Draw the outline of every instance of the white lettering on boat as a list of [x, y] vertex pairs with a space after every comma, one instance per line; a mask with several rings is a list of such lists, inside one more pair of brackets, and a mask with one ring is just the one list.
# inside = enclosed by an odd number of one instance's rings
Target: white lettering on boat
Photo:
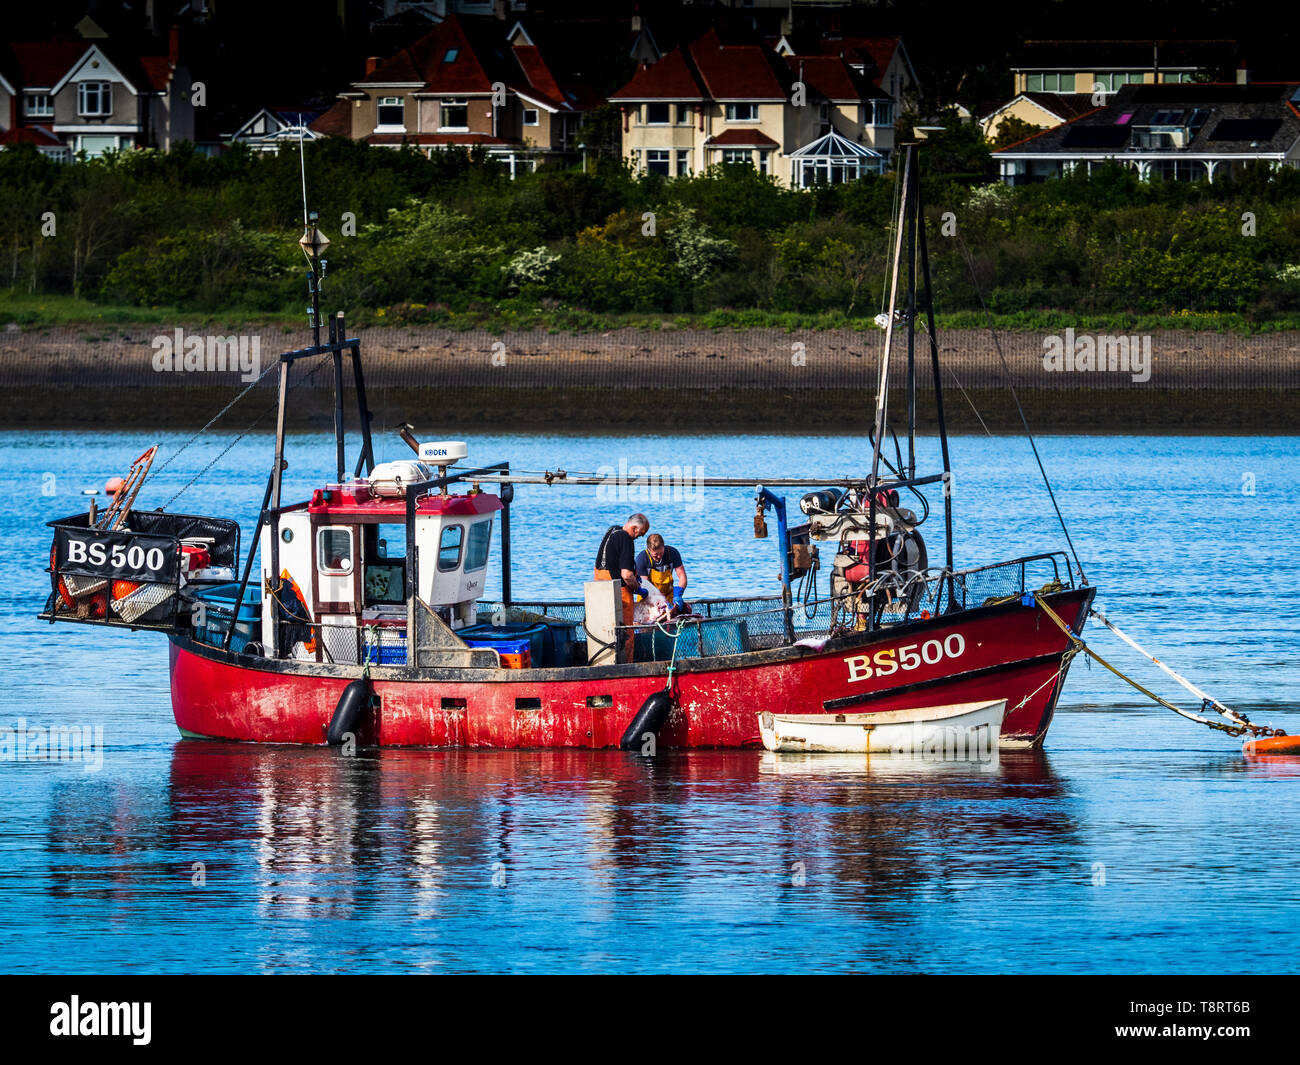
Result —
[[960, 633], [952, 633], [942, 640], [936, 639], [889, 648], [862, 655], [848, 657], [844, 660], [848, 670], [848, 682], [855, 682], [877, 677], [884, 678], [896, 673], [914, 670], [922, 664], [936, 665], [945, 658], [955, 659], [965, 652], [965, 639]]

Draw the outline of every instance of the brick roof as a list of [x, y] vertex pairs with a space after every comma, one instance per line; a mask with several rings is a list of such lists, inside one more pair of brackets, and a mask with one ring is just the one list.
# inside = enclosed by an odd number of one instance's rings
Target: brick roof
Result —
[[792, 75], [796, 79], [801, 76], [806, 85], [818, 96], [831, 100], [858, 100], [889, 97], [878, 88], [863, 74], [854, 69], [845, 57], [839, 56], [801, 56], [793, 55], [784, 57]]
[[705, 144], [711, 147], [751, 147], [774, 148], [779, 147], [778, 143], [773, 139], [757, 130], [735, 129], [729, 129], [708, 139]]

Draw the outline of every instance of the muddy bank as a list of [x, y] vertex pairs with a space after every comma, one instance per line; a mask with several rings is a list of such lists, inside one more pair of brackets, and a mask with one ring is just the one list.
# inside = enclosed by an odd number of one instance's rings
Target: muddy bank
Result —
[[[445, 429], [736, 430], [860, 429], [870, 422], [882, 335], [847, 332], [620, 330], [604, 334], [490, 333], [385, 328], [362, 333], [367, 388], [377, 431], [408, 419], [425, 434]], [[1244, 336], [1171, 331], [1153, 335], [1123, 369], [1050, 371], [1044, 367], [1044, 334], [1003, 334], [998, 338], [1032, 425], [1043, 431], [1300, 432], [1300, 333]], [[0, 420], [2, 427], [198, 427], [243, 390], [254, 351], [264, 371], [280, 351], [301, 345], [304, 334], [275, 330], [249, 336], [243, 369], [158, 370], [152, 331], [61, 329], [0, 332], [0, 381], [7, 397]], [[1020, 426], [996, 349], [987, 331], [954, 331], [941, 337], [941, 373], [949, 421], [954, 429], [1009, 431]], [[298, 362], [290, 423], [297, 427], [330, 425], [332, 371]], [[273, 426], [276, 372], [270, 372], [217, 424], [226, 429]], [[918, 337], [919, 411], [922, 424], [934, 423], [928, 345]], [[901, 386], [907, 358], [903, 345], [891, 376]]]

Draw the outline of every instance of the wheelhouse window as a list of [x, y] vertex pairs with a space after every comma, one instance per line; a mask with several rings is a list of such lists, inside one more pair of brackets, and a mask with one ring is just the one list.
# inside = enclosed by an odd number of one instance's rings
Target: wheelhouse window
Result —
[[725, 113], [727, 122], [757, 122], [759, 117], [757, 103], [731, 103], [726, 105]]
[[445, 572], [457, 569], [460, 563], [462, 550], [464, 542], [464, 527], [459, 524], [444, 527], [441, 534], [438, 552], [438, 569]]
[[87, 81], [78, 84], [78, 114], [83, 117], [91, 117], [106, 116], [112, 114], [112, 104], [111, 83], [104, 81]]
[[471, 572], [483, 569], [487, 565], [491, 533], [491, 520], [486, 520], [475, 523], [470, 527], [465, 554], [465, 572]]
[[671, 120], [670, 115], [671, 105], [664, 103], [647, 103], [645, 109], [645, 124], [650, 125], [668, 125]]
[[401, 97], [390, 96], [388, 97], [380, 97], [377, 102], [377, 126], [382, 127], [404, 128], [404, 105]]
[[441, 102], [441, 109], [442, 129], [461, 131], [468, 129], [468, 101], [464, 99], [448, 99]]
[[24, 107], [25, 115], [29, 117], [52, 117], [54, 113], [53, 98], [47, 94], [26, 94]]
[[330, 575], [347, 575], [353, 571], [354, 561], [353, 538], [352, 529], [345, 527], [322, 527], [317, 534], [317, 564], [320, 573]]

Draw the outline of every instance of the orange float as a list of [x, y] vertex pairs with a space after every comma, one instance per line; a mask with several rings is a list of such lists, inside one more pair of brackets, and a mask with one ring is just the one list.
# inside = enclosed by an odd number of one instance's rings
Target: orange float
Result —
[[1248, 757], [1265, 757], [1283, 755], [1300, 756], [1300, 735], [1295, 736], [1283, 734], [1273, 736], [1254, 738], [1246, 741], [1243, 745], [1243, 753]]

